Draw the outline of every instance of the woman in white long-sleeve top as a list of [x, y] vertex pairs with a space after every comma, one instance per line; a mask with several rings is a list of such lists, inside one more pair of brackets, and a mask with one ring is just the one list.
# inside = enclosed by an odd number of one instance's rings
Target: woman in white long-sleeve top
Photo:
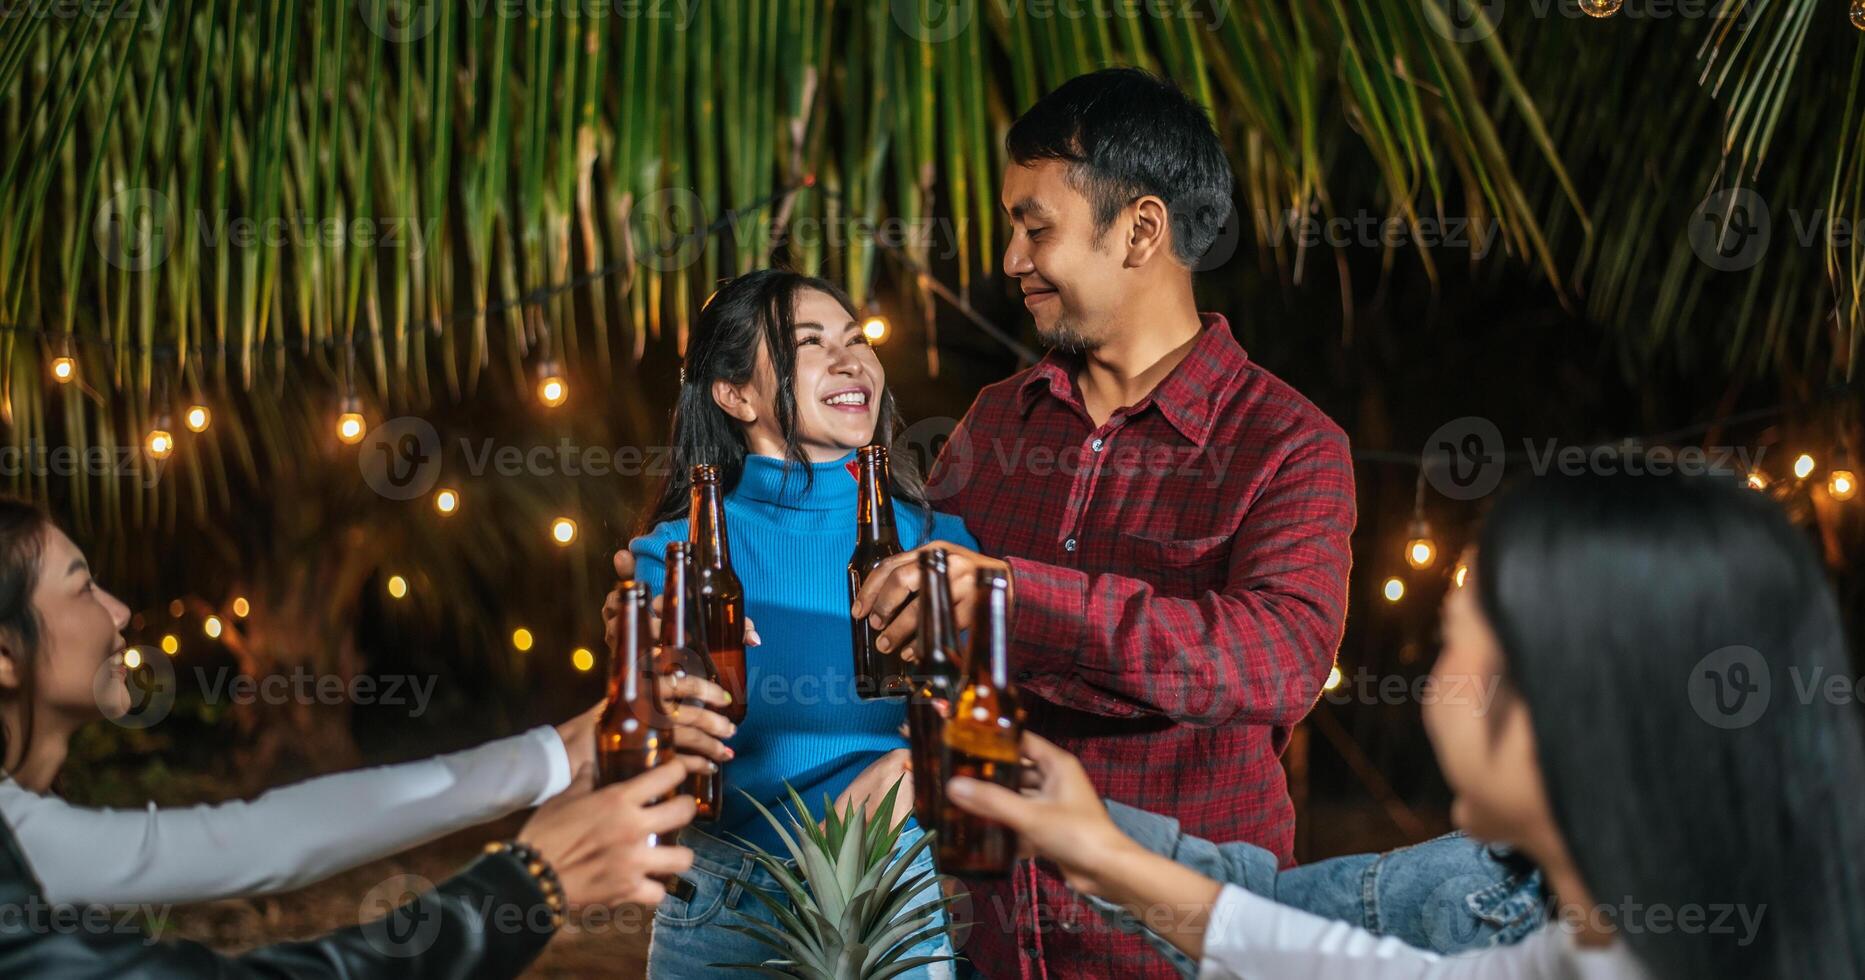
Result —
[[[546, 726], [454, 754], [405, 764], [339, 773], [276, 789], [251, 800], [182, 808], [102, 809], [73, 806], [49, 792], [77, 728], [101, 716], [120, 716], [131, 707], [123, 660], [127, 608], [94, 581], [81, 550], [36, 507], [0, 497], [0, 814], [12, 829], [48, 899], [61, 904], [185, 903], [291, 890], [434, 839], [541, 803], [570, 786], [574, 771], [593, 761], [595, 709], [557, 728]], [[724, 691], [694, 677], [677, 688], [714, 705], [723, 704]], [[690, 724], [719, 726], [723, 720], [710, 712], [688, 712]], [[688, 745], [699, 733], [682, 726], [677, 738]]]
[[[1478, 540], [1467, 585], [1444, 599], [1441, 650], [1422, 711], [1439, 763], [1455, 796], [1452, 817], [1474, 836], [1512, 846], [1539, 864], [1554, 899], [1548, 924], [1516, 945], [1443, 958], [1275, 903], [1146, 851], [1117, 831], [1074, 757], [1037, 738], [1025, 739], [1037, 786], [1022, 794], [961, 778], [948, 786], [955, 804], [1013, 825], [1037, 854], [1059, 864], [1076, 890], [1120, 904], [1196, 961], [1200, 977], [1692, 980], [1699, 978], [1859, 978], [1865, 970], [1865, 745], [1856, 702], [1809, 678], [1853, 678], [1833, 590], [1808, 544], [1772, 501], [1727, 481], [1624, 475], [1540, 478], [1499, 501]], [[1412, 914], [1457, 916], [1468, 883], [1451, 880]]]

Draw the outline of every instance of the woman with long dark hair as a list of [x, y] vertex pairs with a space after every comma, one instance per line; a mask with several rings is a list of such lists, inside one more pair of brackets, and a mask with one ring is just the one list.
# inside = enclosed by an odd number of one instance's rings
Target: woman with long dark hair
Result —
[[[687, 538], [691, 464], [710, 463], [720, 470], [731, 557], [761, 642], [749, 657], [747, 720], [714, 757], [728, 762], [726, 811], [720, 823], [682, 833], [681, 842], [694, 849], [697, 894], [688, 901], [671, 897], [657, 912], [649, 970], [655, 978], [711, 975], [711, 963], [761, 963], [770, 951], [737, 931], [725, 906], [742, 879], [758, 885], [762, 874], [737, 838], [782, 853], [777, 836], [739, 791], [775, 810], [787, 799], [786, 782], [813, 805], [827, 796], [872, 806], [898, 782], [897, 819], [911, 809], [901, 701], [862, 701], [854, 690], [846, 567], [855, 542], [857, 479], [852, 459], [863, 445], [891, 445], [899, 420], [883, 369], [846, 294], [826, 281], [785, 270], [763, 270], [730, 280], [707, 302], [691, 335], [671, 432], [673, 467], [632, 550], [636, 577], [658, 593], [664, 584], [664, 546]], [[936, 538], [976, 548], [958, 519], [930, 511], [911, 455], [892, 454], [892, 492], [902, 547], [911, 548]], [[908, 956], [949, 954], [944, 936], [915, 945]], [[773, 918], [759, 903], [739, 899], [735, 913]], [[949, 975], [943, 962], [905, 975]], [[912, 874], [931, 868], [924, 851]], [[909, 825], [902, 839], [910, 843], [921, 831]], [[777, 893], [775, 880], [761, 880], [763, 891]], [[921, 901], [937, 899], [935, 887]]]
[[[131, 617], [128, 608], [96, 581], [82, 551], [40, 508], [0, 496], [0, 812], [28, 858], [47, 898], [61, 904], [129, 904], [197, 902], [286, 891], [557, 797], [587, 793], [585, 784], [565, 794], [578, 770], [593, 770], [595, 713], [440, 757], [323, 776], [269, 791], [252, 800], [187, 807], [109, 809], [75, 806], [51, 792], [76, 730], [100, 718], [119, 718], [132, 708], [123, 631]], [[712, 740], [695, 726], [709, 724], [709, 713], [693, 713], [676, 733], [683, 746]], [[677, 683], [706, 702], [720, 704], [725, 692], [695, 677]], [[655, 900], [662, 886], [648, 881], [632, 900]]]
[[[1540, 866], [1553, 897], [1549, 924], [1516, 945], [1442, 958], [1283, 906], [1145, 852], [1115, 829], [1075, 759], [1040, 738], [1025, 743], [1041, 786], [1025, 796], [960, 778], [948, 787], [956, 804], [1015, 826], [1037, 853], [1062, 865], [1072, 888], [1116, 902], [1149, 922], [1170, 922], [1160, 934], [1200, 963], [1200, 977], [1429, 978], [1834, 978], [1865, 977], [1865, 741], [1855, 700], [1827, 696], [1831, 677], [1854, 679], [1833, 591], [1807, 542], [1770, 500], [1724, 480], [1598, 475], [1536, 479], [1499, 501], [1477, 541], [1469, 583], [1443, 602], [1443, 642], [1423, 716], [1454, 801], [1452, 817], [1474, 837], [1508, 844]], [[1435, 897], [1460, 902], [1468, 886], [1452, 880]], [[1166, 906], [1184, 914], [1144, 916]]]

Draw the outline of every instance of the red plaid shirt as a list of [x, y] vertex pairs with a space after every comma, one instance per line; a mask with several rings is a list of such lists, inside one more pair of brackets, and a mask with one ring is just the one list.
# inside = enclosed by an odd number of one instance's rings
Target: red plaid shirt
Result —
[[[1295, 817], [1278, 756], [1321, 692], [1342, 636], [1356, 498], [1348, 442], [1342, 430], [1292, 388], [1249, 360], [1222, 316], [1206, 314], [1204, 331], [1184, 360], [1146, 397], [1095, 427], [1074, 384], [1075, 359], [1053, 353], [1031, 369], [985, 388], [940, 455], [927, 486], [940, 508], [960, 514], [988, 554], [1008, 558], [1015, 583], [1012, 668], [1028, 709], [1027, 726], [1078, 756], [1103, 796], [1178, 818], [1189, 833], [1220, 841], [1249, 841], [1290, 862]], [[972, 885], [970, 959], [989, 976], [1175, 977], [1170, 965], [1138, 939], [1115, 932], [1073, 894], [1048, 864], [1023, 864], [1008, 882]]]

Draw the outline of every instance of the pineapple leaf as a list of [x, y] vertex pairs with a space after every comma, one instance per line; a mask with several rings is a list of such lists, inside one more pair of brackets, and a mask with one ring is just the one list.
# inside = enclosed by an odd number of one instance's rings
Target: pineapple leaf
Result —
[[884, 935], [873, 948], [879, 952], [871, 951], [866, 964], [868, 970], [875, 970], [891, 964], [915, 946], [944, 932], [944, 925], [934, 920], [929, 920], [931, 924], [924, 924], [921, 928], [903, 933], [891, 939]]
[[[832, 938], [813, 930], [800, 918], [782, 903], [765, 893], [762, 889], [748, 887], [744, 890], [770, 909], [785, 929], [794, 946], [814, 957], [820, 957]], [[770, 928], [740, 912], [740, 916], [763, 928]]]

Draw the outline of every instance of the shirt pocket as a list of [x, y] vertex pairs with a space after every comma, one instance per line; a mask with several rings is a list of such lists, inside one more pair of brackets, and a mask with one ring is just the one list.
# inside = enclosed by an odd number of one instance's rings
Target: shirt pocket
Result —
[[1116, 538], [1123, 560], [1131, 562], [1144, 570], [1162, 574], [1179, 573], [1175, 578], [1189, 573], [1202, 579], [1204, 573], [1221, 568], [1228, 561], [1233, 539], [1230, 534], [1186, 539], [1158, 538], [1122, 531]]

